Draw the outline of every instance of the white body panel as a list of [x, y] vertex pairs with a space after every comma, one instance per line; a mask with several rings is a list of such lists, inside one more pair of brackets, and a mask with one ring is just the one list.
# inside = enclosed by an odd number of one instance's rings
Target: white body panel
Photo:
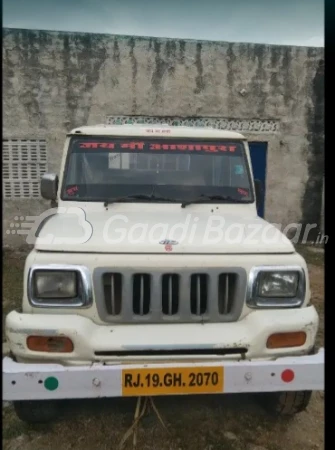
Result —
[[[177, 240], [178, 244], [173, 247], [173, 254], [212, 254], [293, 253], [294, 249], [291, 242], [275, 227], [251, 212], [247, 205], [229, 205], [231, 212], [228, 211], [227, 205], [217, 204], [214, 209], [212, 205], [190, 205], [183, 209], [179, 204], [112, 204], [106, 209], [102, 203], [86, 203], [75, 206], [83, 212], [75, 210], [72, 214], [69, 206], [62, 214], [63, 207], [59, 208], [60, 212], [49, 219], [44, 226], [35, 245], [36, 250], [104, 253], [161, 254], [165, 252], [164, 246], [159, 243], [165, 239]], [[85, 223], [78, 219], [82, 213]]]

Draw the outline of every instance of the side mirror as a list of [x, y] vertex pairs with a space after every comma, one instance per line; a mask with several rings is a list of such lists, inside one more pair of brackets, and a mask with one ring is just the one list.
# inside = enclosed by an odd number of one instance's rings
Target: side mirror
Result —
[[41, 194], [44, 199], [55, 201], [57, 197], [58, 187], [58, 176], [55, 174], [44, 174], [41, 180]]
[[255, 181], [254, 179], [255, 189], [256, 199], [256, 203], [257, 209], [259, 208], [260, 204], [263, 194], [263, 186], [261, 181], [256, 179]]

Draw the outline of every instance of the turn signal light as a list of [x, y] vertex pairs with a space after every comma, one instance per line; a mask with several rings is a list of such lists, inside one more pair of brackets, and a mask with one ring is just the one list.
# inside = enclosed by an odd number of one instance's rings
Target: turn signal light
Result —
[[272, 349], [284, 348], [304, 346], [307, 337], [305, 332], [289, 332], [287, 333], [278, 333], [270, 335], [267, 341], [267, 348]]
[[74, 348], [73, 342], [68, 337], [60, 336], [53, 336], [55, 337], [47, 336], [29, 336], [27, 339], [27, 346], [29, 350], [34, 351], [40, 352], [59, 353], [71, 353]]

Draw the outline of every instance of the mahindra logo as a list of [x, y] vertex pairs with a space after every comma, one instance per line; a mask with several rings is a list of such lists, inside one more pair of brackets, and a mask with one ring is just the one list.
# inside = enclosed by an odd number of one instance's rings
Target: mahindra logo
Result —
[[177, 245], [178, 243], [178, 242], [174, 240], [170, 240], [166, 239], [161, 241], [160, 240], [159, 244], [164, 245]]

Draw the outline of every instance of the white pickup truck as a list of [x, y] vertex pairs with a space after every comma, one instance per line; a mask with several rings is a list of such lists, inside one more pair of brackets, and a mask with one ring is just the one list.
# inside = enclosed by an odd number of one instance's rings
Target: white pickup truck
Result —
[[37, 229], [34, 248], [26, 259], [21, 312], [13, 311], [6, 317], [6, 334], [11, 354], [3, 359], [3, 399], [14, 403], [18, 417], [27, 422], [51, 421], [56, 417], [62, 399], [134, 396], [252, 393], [273, 413], [291, 415], [306, 409], [313, 390], [324, 390], [324, 351], [315, 347], [319, 319], [311, 300], [307, 266], [290, 241], [274, 226], [257, 216], [258, 183], [253, 180], [247, 140], [240, 134], [221, 130], [155, 125], [101, 125], [76, 128], [66, 138], [59, 179], [54, 173], [44, 176], [41, 182], [41, 196], [52, 201], [54, 207], [45, 214]]

